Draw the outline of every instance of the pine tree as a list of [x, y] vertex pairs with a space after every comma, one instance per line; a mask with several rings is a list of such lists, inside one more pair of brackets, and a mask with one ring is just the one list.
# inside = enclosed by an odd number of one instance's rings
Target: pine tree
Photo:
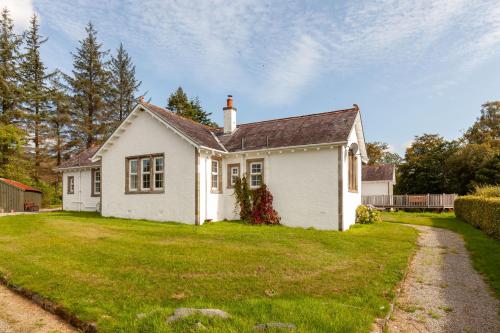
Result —
[[13, 31], [13, 20], [8, 9], [4, 8], [0, 14], [0, 123], [9, 124], [16, 119], [19, 114], [18, 109], [18, 104], [21, 97], [21, 90], [19, 86], [19, 69], [20, 53], [19, 49], [23, 39]]
[[171, 94], [168, 100], [167, 108], [178, 115], [188, 118], [205, 125], [212, 126], [216, 126], [218, 125], [211, 121], [209, 117], [211, 114], [204, 111], [202, 108], [198, 98], [195, 98], [190, 100], [186, 94], [180, 86], [175, 92]]
[[52, 90], [53, 88], [52, 101], [51, 99], [52, 105], [51, 112], [48, 118], [49, 134], [52, 144], [49, 151], [51, 156], [55, 158], [56, 165], [59, 166], [64, 159], [69, 156], [72, 147], [70, 145], [70, 127], [71, 121], [70, 112], [71, 100], [66, 88], [62, 82], [60, 75], [55, 75], [51, 80]]
[[46, 68], [43, 63], [40, 56], [40, 47], [48, 40], [39, 35], [39, 25], [37, 16], [34, 14], [30, 21], [30, 28], [25, 34], [25, 52], [20, 67], [21, 84], [23, 93], [23, 100], [22, 105], [23, 111], [23, 121], [27, 132], [34, 148], [34, 158], [35, 166], [33, 174], [33, 178], [38, 181], [42, 164], [47, 158], [47, 149], [46, 149], [48, 130], [48, 126], [47, 119], [50, 106], [51, 89], [49, 89], [48, 82], [53, 73], [46, 73]]
[[102, 44], [98, 43], [97, 38], [97, 32], [90, 22], [86, 28], [87, 36], [81, 41], [79, 46], [73, 56], [73, 64], [72, 77], [66, 75], [72, 94], [72, 136], [74, 140], [79, 140], [83, 134], [84, 142], [74, 142], [75, 145], [88, 148], [102, 140], [107, 131], [107, 127], [112, 123], [108, 111], [108, 101], [111, 89], [110, 80], [110, 73], [108, 69], [109, 63], [106, 59], [108, 51], [102, 51]]
[[136, 102], [134, 95], [142, 82], [136, 80], [135, 75], [135, 67], [132, 62], [131, 58], [123, 47], [121, 43], [117, 51], [116, 57], [112, 56], [111, 61], [111, 81], [112, 89], [110, 102], [113, 114], [112, 117], [115, 123], [115, 127], [131, 112], [132, 108]]

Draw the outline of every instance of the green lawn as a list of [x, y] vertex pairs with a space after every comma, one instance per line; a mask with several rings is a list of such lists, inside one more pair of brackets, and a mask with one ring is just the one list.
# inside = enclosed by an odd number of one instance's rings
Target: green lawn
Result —
[[381, 214], [384, 221], [423, 225], [449, 229], [462, 235], [466, 243], [466, 246], [471, 255], [475, 269], [484, 275], [485, 279], [496, 293], [497, 298], [500, 298], [500, 241], [493, 239], [474, 227], [457, 219], [453, 213], [444, 213], [440, 214], [434, 213], [414, 213], [400, 212], [390, 213], [386, 212]]
[[[374, 319], [386, 313], [396, 284], [401, 279], [410, 255], [414, 251], [417, 234], [415, 230], [392, 223], [378, 223], [374, 225], [356, 226], [343, 233], [288, 228], [279, 226], [252, 226], [234, 222], [222, 222], [198, 227], [178, 224], [103, 218], [96, 215], [58, 212], [34, 215], [0, 217], [0, 272], [14, 283], [39, 293], [64, 306], [82, 319], [96, 323], [100, 332], [190, 332], [197, 321], [201, 321], [211, 332], [251, 332], [256, 323], [280, 321], [296, 323], [299, 332], [368, 332]], [[203, 318], [189, 318], [171, 325], [165, 324], [165, 319], [177, 307], [208, 307], [226, 310], [233, 316], [228, 321]]]

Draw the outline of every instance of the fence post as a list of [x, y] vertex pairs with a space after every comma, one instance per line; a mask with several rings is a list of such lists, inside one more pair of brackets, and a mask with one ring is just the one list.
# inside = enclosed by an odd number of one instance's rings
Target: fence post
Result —
[[430, 195], [428, 192], [427, 197], [427, 208], [431, 207], [430, 206]]

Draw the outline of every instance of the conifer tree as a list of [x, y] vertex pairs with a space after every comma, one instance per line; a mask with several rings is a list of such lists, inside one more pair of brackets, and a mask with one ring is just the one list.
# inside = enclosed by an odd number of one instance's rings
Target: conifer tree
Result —
[[55, 157], [55, 163], [58, 167], [64, 159], [69, 156], [69, 153], [71, 149], [70, 142], [70, 129], [71, 119], [70, 114], [71, 100], [66, 88], [62, 82], [61, 75], [56, 75], [51, 79], [51, 83], [53, 91], [51, 103], [52, 105], [50, 114], [48, 118], [49, 133], [52, 143], [49, 151], [51, 156]]
[[[110, 73], [108, 69], [109, 63], [106, 59], [108, 51], [102, 49], [102, 45], [97, 40], [97, 32], [90, 22], [86, 28], [87, 36], [81, 41], [79, 46], [73, 56], [73, 65], [72, 76], [66, 76], [71, 91], [72, 97], [71, 113], [72, 117], [72, 132], [73, 144], [79, 147], [84, 147], [88, 148], [102, 140], [107, 130], [107, 126], [111, 125], [108, 112], [108, 102], [111, 90], [110, 79]], [[83, 134], [84, 142], [80, 142], [82, 136]]]
[[51, 91], [48, 85], [49, 80], [53, 73], [48, 73], [40, 57], [40, 48], [48, 40], [39, 34], [39, 25], [37, 16], [33, 15], [30, 21], [30, 26], [28, 30], [25, 34], [25, 42], [23, 58], [20, 67], [21, 84], [23, 95], [22, 107], [23, 111], [23, 121], [27, 133], [34, 149], [34, 157], [35, 167], [33, 171], [33, 179], [38, 180], [42, 164], [47, 158], [47, 154], [48, 116], [50, 105]]
[[131, 112], [132, 108], [136, 102], [134, 95], [142, 82], [136, 80], [135, 75], [135, 67], [132, 62], [131, 58], [124, 48], [121, 42], [117, 52], [116, 57], [112, 56], [111, 61], [111, 81], [112, 89], [111, 93], [110, 106], [112, 110], [112, 117], [115, 123], [115, 127]]
[[202, 108], [198, 98], [195, 98], [190, 100], [182, 88], [183, 87], [179, 87], [175, 92], [171, 94], [168, 100], [167, 108], [178, 115], [188, 118], [205, 125], [212, 126], [216, 126], [218, 125], [211, 121], [209, 117], [211, 114], [204, 111]]
[[9, 124], [16, 119], [19, 114], [18, 110], [18, 106], [21, 95], [21, 90], [19, 86], [19, 76], [20, 46], [22, 42], [22, 38], [13, 32], [13, 20], [7, 8], [3, 8], [0, 14], [0, 123]]

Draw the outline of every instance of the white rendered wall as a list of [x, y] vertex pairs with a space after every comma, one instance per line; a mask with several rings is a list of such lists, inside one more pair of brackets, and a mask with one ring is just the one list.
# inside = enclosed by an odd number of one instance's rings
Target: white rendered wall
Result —
[[[337, 147], [329, 148], [301, 150], [298, 149], [294, 152], [286, 151], [282, 153], [274, 152], [269, 155], [249, 156], [244, 159], [264, 158], [264, 179], [274, 197], [274, 207], [282, 218], [281, 223], [286, 226], [306, 228], [310, 227], [327, 230], [336, 230], [338, 226], [338, 180]], [[242, 166], [246, 167], [246, 161]]]
[[[91, 173], [91, 169], [81, 169], [83, 170], [67, 171], [63, 172], [63, 210], [70, 211], [97, 211], [97, 206], [100, 200], [100, 197], [92, 197], [91, 194], [92, 184]], [[68, 176], [74, 176], [74, 194], [68, 194]]]
[[[138, 116], [104, 154], [102, 158], [102, 215], [138, 219], [147, 219], [161, 221], [172, 221], [195, 224], [195, 148], [190, 144], [144, 111], [138, 113]], [[125, 157], [130, 156], [163, 153], [165, 157], [165, 192], [160, 194], [125, 194]]]
[[392, 195], [393, 193], [393, 183], [390, 181], [363, 181], [362, 184], [363, 190], [362, 194], [365, 195]]
[[[358, 180], [357, 182], [358, 186], [358, 190], [353, 192], [349, 191], [348, 172], [348, 148], [341, 148], [343, 149], [342, 155], [344, 159], [343, 166], [343, 186], [344, 190], [343, 201], [343, 230], [347, 230], [351, 225], [355, 223], [355, 211], [358, 206], [361, 205], [362, 182], [361, 179], [362, 166], [360, 154], [358, 150], [357, 157]], [[353, 143], [358, 143], [358, 140], [355, 129], [356, 123], [352, 130], [348, 138], [347, 147], [348, 147]], [[357, 121], [359, 123], [359, 117]]]

